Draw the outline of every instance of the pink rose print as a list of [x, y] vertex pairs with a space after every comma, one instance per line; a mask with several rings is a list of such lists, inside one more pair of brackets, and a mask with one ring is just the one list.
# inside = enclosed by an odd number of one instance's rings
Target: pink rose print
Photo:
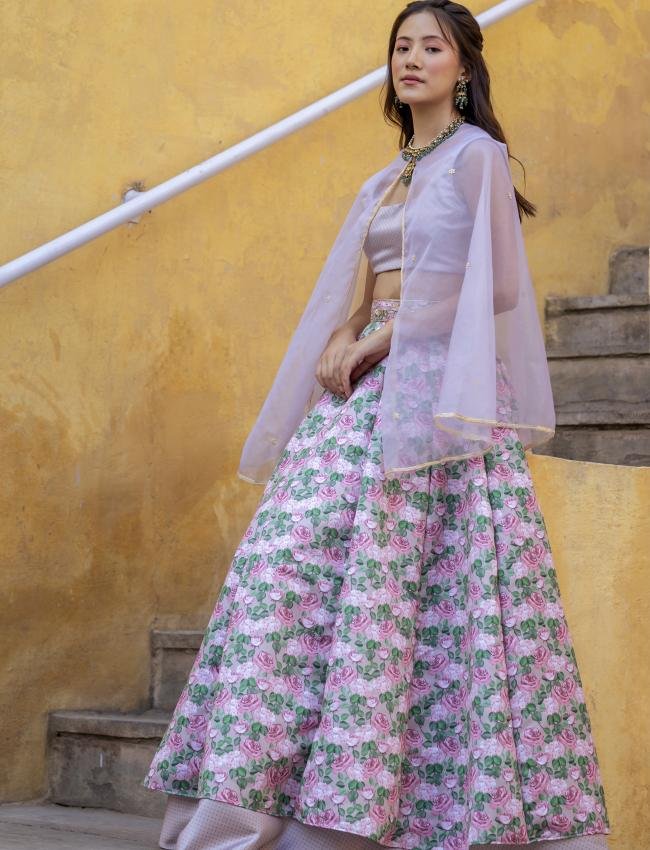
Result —
[[367, 533], [363, 532], [355, 536], [355, 538], [353, 542], [350, 546], [351, 551], [363, 550], [367, 550], [372, 544], [372, 538]]
[[273, 669], [275, 665], [275, 661], [274, 657], [269, 653], [265, 651], [259, 651], [255, 656], [255, 661], [258, 666], [265, 671], [269, 671]]
[[240, 805], [240, 800], [238, 796], [235, 792], [228, 788], [224, 788], [218, 792], [215, 798], [216, 800], [221, 801], [235, 805]]
[[[380, 623], [378, 629], [379, 634], [381, 638], [386, 638], [395, 633], [396, 629], [395, 623], [389, 620], [385, 620]], [[394, 665], [388, 665], [393, 667], [393, 672], [396, 672], [399, 676], [399, 669]], [[387, 667], [387, 675], [391, 675], [388, 671]]]
[[197, 732], [204, 732], [207, 727], [207, 718], [203, 715], [193, 715], [189, 721], [189, 729], [196, 733]]
[[501, 463], [497, 463], [494, 467], [493, 471], [495, 475], [499, 478], [503, 480], [508, 480], [512, 478], [513, 472], [511, 468], [505, 464]]
[[281, 785], [288, 780], [291, 775], [291, 768], [288, 764], [283, 766], [273, 766], [268, 768], [266, 772], [266, 778], [269, 785], [274, 787]]
[[521, 557], [524, 564], [532, 569], [536, 568], [544, 559], [546, 552], [543, 544], [539, 543], [523, 551]]
[[555, 831], [561, 833], [565, 833], [569, 831], [571, 827], [571, 823], [568, 817], [563, 815], [555, 815], [549, 819], [549, 824], [550, 828]]
[[350, 626], [351, 630], [357, 632], [362, 631], [366, 631], [371, 621], [369, 616], [364, 613], [360, 613], [352, 618], [350, 622]]
[[267, 733], [267, 737], [269, 741], [276, 743], [286, 738], [286, 731], [284, 726], [278, 723], [274, 723], [269, 725]]
[[176, 733], [172, 733], [169, 737], [169, 744], [172, 751], [179, 751], [184, 746], [184, 742], [183, 738], [180, 734]]
[[260, 757], [262, 753], [262, 749], [261, 744], [257, 741], [248, 738], [241, 741], [240, 748], [243, 754], [251, 758], [255, 759]]
[[[467, 850], [470, 841], [496, 847], [610, 832], [604, 790], [544, 521], [518, 432], [503, 425], [492, 428], [493, 445], [475, 455], [389, 476], [382, 467], [380, 400], [388, 357], [354, 380], [349, 400], [325, 390], [283, 448], [247, 528], [236, 547], [190, 673], [142, 784], [152, 791], [216, 800], [364, 837], [387, 846]], [[445, 358], [413, 349], [413, 362], [399, 387], [418, 396], [440, 389]], [[498, 361], [499, 408], [506, 411], [513, 400], [506, 365]], [[373, 320], [359, 336], [381, 326]]]
[[521, 688], [528, 692], [534, 692], [539, 689], [540, 683], [539, 677], [532, 673], [530, 674], [525, 674], [519, 677], [519, 684]]
[[373, 717], [371, 722], [373, 726], [381, 732], [387, 732], [390, 728], [390, 722], [388, 718], [385, 713], [377, 712]]
[[303, 693], [304, 689], [304, 680], [300, 676], [296, 675], [292, 675], [290, 676], [284, 676], [284, 681], [288, 690], [295, 695], [299, 695]]
[[377, 822], [382, 823], [386, 821], [387, 817], [386, 811], [383, 806], [375, 805], [371, 807], [371, 815], [373, 819]]
[[556, 699], [562, 703], [566, 704], [571, 702], [574, 697], [576, 689], [575, 679], [565, 679], [564, 681], [553, 686], [552, 692]]
[[370, 758], [365, 761], [363, 765], [363, 772], [366, 777], [370, 776], [374, 776], [382, 770], [383, 766], [381, 760], [377, 758]]
[[292, 533], [295, 538], [302, 543], [306, 543], [310, 542], [313, 538], [313, 534], [311, 530], [307, 527], [303, 525], [298, 525], [293, 529]]
[[433, 824], [428, 819], [418, 817], [413, 819], [412, 824], [412, 828], [414, 833], [418, 835], [422, 835], [424, 836], [433, 834]]
[[529, 595], [528, 600], [529, 604], [533, 607], [538, 610], [543, 610], [546, 604], [546, 601], [543, 596], [540, 592], [535, 591]]

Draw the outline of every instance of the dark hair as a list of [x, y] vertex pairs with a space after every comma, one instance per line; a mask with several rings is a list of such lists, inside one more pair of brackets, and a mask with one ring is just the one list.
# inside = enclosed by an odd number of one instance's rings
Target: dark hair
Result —
[[[387, 121], [401, 128], [399, 147], [403, 148], [412, 137], [414, 129], [410, 107], [406, 103], [399, 108], [395, 104], [396, 92], [392, 80], [391, 61], [399, 28], [404, 20], [413, 14], [423, 11], [429, 11], [436, 17], [444, 38], [453, 47], [452, 36], [458, 48], [461, 63], [465, 65], [470, 73], [467, 90], [468, 103], [461, 113], [467, 123], [481, 127], [496, 140], [507, 144], [504, 133], [494, 113], [490, 98], [490, 76], [482, 54], [483, 36], [477, 20], [466, 7], [451, 0], [413, 0], [399, 13], [392, 26], [389, 41], [386, 85], [387, 89], [382, 110]], [[515, 192], [520, 222], [524, 213], [528, 216], [536, 215], [536, 206], [529, 201], [515, 188]], [[516, 157], [512, 157], [523, 167], [525, 184], [525, 167]]]

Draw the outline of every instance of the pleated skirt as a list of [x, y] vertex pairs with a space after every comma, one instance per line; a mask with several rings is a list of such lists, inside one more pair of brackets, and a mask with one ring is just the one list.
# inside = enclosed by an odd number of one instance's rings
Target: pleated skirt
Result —
[[[235, 552], [189, 676], [142, 784], [169, 795], [159, 846], [173, 850], [267, 850], [400, 847], [409, 850], [465, 850], [476, 845], [548, 843], [556, 850], [606, 850], [610, 828], [598, 759], [574, 649], [562, 603], [547, 532], [522, 445], [514, 429], [494, 427], [494, 448], [484, 454], [386, 478], [383, 471], [378, 411], [386, 362], [382, 360], [357, 379], [349, 399], [326, 392], [301, 422], [278, 461], [250, 523]], [[363, 337], [395, 314], [399, 301], [375, 301]]]

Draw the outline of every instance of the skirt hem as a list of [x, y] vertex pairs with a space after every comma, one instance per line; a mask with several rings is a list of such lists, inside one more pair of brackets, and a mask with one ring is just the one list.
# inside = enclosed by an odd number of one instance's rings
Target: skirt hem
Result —
[[[206, 799], [265, 815], [281, 819], [289, 818], [309, 827], [315, 827], [345, 834], [353, 835], [373, 841], [382, 847], [395, 848], [399, 850], [406, 850], [407, 844], [390, 844], [366, 834], [352, 829], [337, 829], [336, 827], [324, 824], [313, 824], [294, 813], [284, 815], [260, 809], [255, 809], [230, 800], [224, 800], [204, 795], [180, 793], [162, 788], [153, 789], [147, 788], [147, 790], [160, 792], [165, 794], [169, 797], [181, 797], [195, 800]], [[569, 840], [575, 838], [599, 835], [611, 835], [611, 827], [603, 829], [576, 831], [565, 833], [536, 837], [513, 845], [511, 841], [503, 842], [498, 841], [476, 842], [468, 844], [468, 849], [496, 846], [524, 847], [530, 845], [535, 845], [541, 842]], [[173, 846], [169, 848], [159, 844], [165, 850], [174, 850]]]

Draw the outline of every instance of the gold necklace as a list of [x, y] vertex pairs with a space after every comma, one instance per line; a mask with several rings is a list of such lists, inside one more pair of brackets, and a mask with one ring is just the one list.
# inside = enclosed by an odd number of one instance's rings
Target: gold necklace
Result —
[[440, 143], [452, 135], [458, 128], [461, 124], [465, 123], [465, 117], [461, 115], [456, 118], [434, 138], [431, 142], [424, 146], [418, 148], [413, 146], [414, 133], [409, 142], [402, 150], [402, 157], [406, 160], [410, 160], [403, 173], [400, 178], [404, 185], [409, 185], [411, 181], [413, 172], [417, 161], [437, 147]]

